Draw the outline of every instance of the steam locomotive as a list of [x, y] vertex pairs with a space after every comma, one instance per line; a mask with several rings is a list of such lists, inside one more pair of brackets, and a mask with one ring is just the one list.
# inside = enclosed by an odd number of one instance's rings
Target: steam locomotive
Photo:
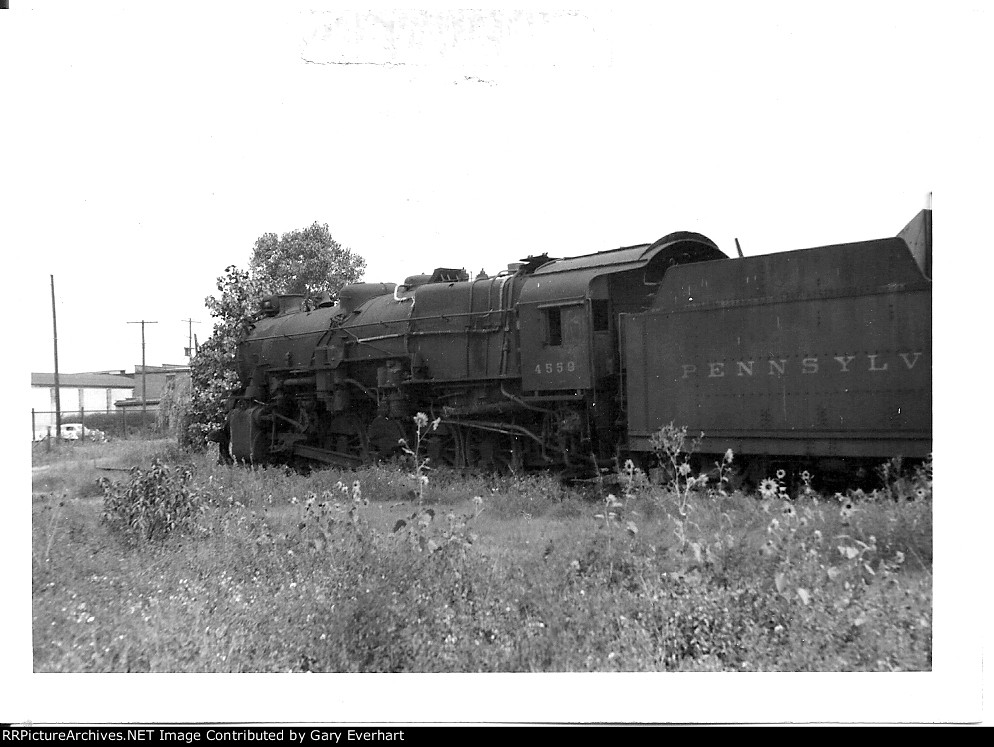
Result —
[[425, 413], [434, 426], [424, 429], [422, 445], [431, 465], [488, 470], [558, 469], [575, 473], [601, 469], [627, 457], [641, 462], [653, 454], [652, 435], [669, 422], [704, 434], [701, 452], [717, 454], [733, 449], [737, 463], [759, 478], [780, 464], [832, 472], [897, 456], [922, 458], [931, 453], [931, 210], [923, 210], [895, 237], [757, 256], [727, 256], [705, 235], [673, 232], [654, 242], [563, 259], [532, 255], [492, 277], [449, 268], [407, 278], [403, 284], [357, 283], [343, 287], [336, 301], [284, 295], [268, 297], [236, 356], [240, 382], [228, 420], [233, 457], [254, 463], [302, 461], [353, 466], [398, 454], [401, 439], [414, 444], [415, 414]]

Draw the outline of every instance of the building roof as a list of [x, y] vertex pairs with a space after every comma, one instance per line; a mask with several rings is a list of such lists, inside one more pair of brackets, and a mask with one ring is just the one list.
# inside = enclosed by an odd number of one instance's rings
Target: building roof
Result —
[[[120, 375], [100, 373], [59, 373], [59, 387], [96, 388], [108, 388], [131, 389], [135, 388], [135, 379], [129, 375]], [[46, 387], [55, 387], [55, 373], [37, 373], [31, 372], [31, 386]]]

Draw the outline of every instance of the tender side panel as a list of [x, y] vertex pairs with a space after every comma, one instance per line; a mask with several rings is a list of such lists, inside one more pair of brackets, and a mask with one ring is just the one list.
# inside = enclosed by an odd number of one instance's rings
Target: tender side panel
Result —
[[[850, 252], [819, 253], [815, 250], [728, 263], [711, 275], [693, 266], [668, 293], [682, 303], [660, 303], [658, 310], [625, 318], [625, 349], [630, 443], [635, 450], [649, 450], [649, 436], [669, 421], [706, 434], [706, 450], [827, 456], [925, 456], [931, 449], [931, 287], [918, 273], [905, 271], [915, 266], [905, 247], [903, 254], [874, 256], [853, 245]], [[775, 298], [772, 291], [778, 271], [789, 294]], [[727, 272], [736, 263], [740, 271], [737, 280]], [[902, 282], [886, 282], [885, 272]]]

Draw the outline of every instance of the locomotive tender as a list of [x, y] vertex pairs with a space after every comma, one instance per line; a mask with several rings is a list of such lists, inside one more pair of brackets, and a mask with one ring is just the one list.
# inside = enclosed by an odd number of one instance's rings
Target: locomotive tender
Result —
[[440, 268], [430, 275], [410, 276], [403, 284], [357, 283], [344, 287], [336, 303], [297, 296], [271, 296], [236, 354], [240, 383], [228, 421], [234, 458], [254, 462], [305, 460], [350, 466], [398, 453], [400, 438], [413, 444], [414, 414], [422, 411], [439, 424], [423, 441], [431, 464], [492, 470], [553, 467], [580, 472], [611, 465], [617, 457], [638, 459], [652, 454], [651, 435], [668, 422], [705, 434], [702, 451], [719, 455], [731, 447], [738, 462], [760, 478], [771, 465], [789, 464], [830, 471], [898, 456], [920, 458], [931, 453], [931, 210], [923, 210], [897, 237], [750, 257], [729, 258], [705, 235], [675, 232], [654, 242], [570, 258], [528, 257], [495, 276], [470, 279], [465, 271]]

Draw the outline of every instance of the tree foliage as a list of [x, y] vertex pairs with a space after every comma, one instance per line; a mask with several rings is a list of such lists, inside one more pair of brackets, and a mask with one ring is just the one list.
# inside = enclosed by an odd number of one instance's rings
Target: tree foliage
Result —
[[189, 378], [184, 376], [169, 377], [160, 396], [160, 402], [157, 414], [157, 428], [176, 436], [184, 425], [184, 420], [189, 408], [191, 393], [191, 383]]
[[237, 345], [252, 330], [260, 300], [271, 293], [316, 295], [327, 292], [334, 298], [344, 285], [359, 280], [365, 268], [365, 260], [333, 239], [326, 224], [313, 223], [310, 227], [283, 234], [266, 233], [255, 242], [247, 271], [231, 264], [217, 280], [218, 295], [205, 298], [205, 304], [214, 319], [214, 333], [200, 345], [192, 363], [192, 385], [186, 417], [186, 427], [181, 429], [181, 443], [196, 448], [205, 447], [208, 433], [222, 426], [225, 415], [225, 400], [238, 384], [235, 360]]
[[250, 267], [255, 277], [273, 293], [314, 295], [326, 292], [335, 297], [344, 285], [360, 280], [365, 268], [365, 260], [333, 239], [327, 225], [315, 222], [307, 228], [288, 232], [279, 237], [274, 233], [266, 233], [256, 241], [251, 258]]

